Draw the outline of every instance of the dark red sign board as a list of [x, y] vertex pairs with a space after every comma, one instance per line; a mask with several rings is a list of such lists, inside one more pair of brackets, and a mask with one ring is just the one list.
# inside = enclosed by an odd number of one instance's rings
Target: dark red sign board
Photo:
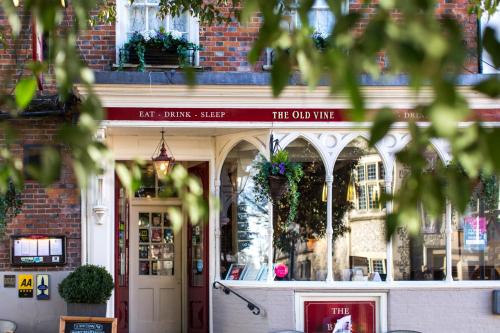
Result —
[[132, 107], [128, 108], [110, 107], [106, 109], [107, 111], [107, 120], [131, 120], [154, 121], [199, 121], [203, 122], [224, 121], [238, 122], [257, 121], [270, 122], [274, 121], [293, 122], [301, 121], [310, 122], [322, 122], [343, 121], [342, 110], [338, 109], [257, 109], [219, 108], [215, 109], [185, 108], [142, 108]]
[[376, 333], [377, 322], [376, 318], [377, 314], [375, 301], [304, 301], [304, 324], [306, 333]]
[[[348, 121], [351, 111], [347, 109], [331, 109], [269, 108], [165, 108], [143, 107], [110, 107], [106, 108], [107, 114], [106, 119], [117, 121], [154, 121], [207, 122], [331, 122]], [[414, 110], [408, 109], [394, 109], [393, 111], [397, 120], [405, 122], [410, 121], [426, 121], [423, 114]], [[475, 109], [473, 119], [479, 119], [483, 121], [500, 121], [500, 109]], [[378, 110], [367, 110], [367, 119], [368, 121], [375, 116]]]

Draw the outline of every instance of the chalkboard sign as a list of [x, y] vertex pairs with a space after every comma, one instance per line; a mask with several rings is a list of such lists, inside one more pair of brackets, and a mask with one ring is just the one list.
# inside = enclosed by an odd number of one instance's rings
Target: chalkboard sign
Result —
[[66, 261], [66, 240], [65, 236], [28, 235], [18, 235], [14, 236], [11, 236], [11, 264], [17, 266], [42, 266], [63, 265]]
[[59, 333], [117, 333], [117, 318], [92, 317], [84, 317], [64, 316], [60, 316], [60, 324]]

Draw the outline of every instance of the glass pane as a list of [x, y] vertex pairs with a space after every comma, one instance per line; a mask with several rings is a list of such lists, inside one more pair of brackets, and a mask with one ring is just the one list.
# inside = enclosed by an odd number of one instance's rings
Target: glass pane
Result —
[[360, 181], [364, 181], [365, 179], [365, 166], [363, 165], [361, 165], [357, 167], [357, 180]]
[[152, 213], [152, 226], [155, 227], [161, 227], [162, 223], [161, 213]]
[[368, 180], [375, 180], [376, 178], [376, 164], [368, 164], [367, 167]]
[[161, 242], [163, 237], [162, 229], [158, 228], [152, 228], [151, 231], [151, 242]]
[[[376, 179], [376, 165], [382, 160], [375, 149], [369, 148], [366, 140], [358, 138], [345, 147], [336, 161], [333, 172], [334, 177], [332, 210], [333, 218], [333, 264], [335, 280], [346, 281], [380, 281], [386, 278], [385, 263], [387, 256], [386, 243], [385, 212], [378, 207], [379, 194], [379, 181], [375, 183], [366, 181], [374, 174]], [[365, 169], [367, 173], [365, 178]]]
[[148, 259], [149, 253], [149, 246], [147, 245], [140, 245], [139, 248], [139, 259]]
[[149, 8], [148, 6], [148, 29], [158, 31], [162, 25], [163, 26], [164, 26], [164, 22], [157, 16], [158, 12], [158, 7], [154, 7], [150, 6]]
[[150, 223], [150, 214], [148, 213], [139, 213], [139, 227], [148, 227]]
[[171, 21], [171, 26], [172, 24], [171, 30], [176, 30], [182, 32], [187, 33], [188, 29], [187, 19], [187, 15], [182, 15], [173, 17]]
[[323, 187], [325, 180], [325, 170], [322, 160], [318, 153], [310, 143], [303, 139], [297, 139], [286, 148], [289, 154], [290, 161], [301, 164], [304, 175], [298, 185], [298, 191], [300, 196], [296, 219], [292, 222], [288, 222], [289, 202], [287, 197], [274, 204], [274, 239], [275, 265], [281, 264], [287, 266], [288, 272], [283, 278], [276, 279], [289, 280], [325, 280], [327, 272], [326, 251], [326, 204], [323, 200]]
[[146, 14], [146, 10], [144, 6], [131, 6], [130, 10], [130, 14], [129, 18], [130, 20], [129, 24], [130, 28], [130, 32], [141, 31], [146, 30], [146, 19], [145, 21]]
[[452, 272], [454, 280], [500, 280], [500, 232], [499, 213], [500, 203], [498, 178], [494, 176], [482, 176], [471, 198], [467, 212], [462, 216], [454, 212], [452, 220]]
[[157, 275], [168, 276], [173, 276], [174, 274], [174, 268], [173, 261], [158, 261], [157, 264]]
[[144, 243], [148, 243], [149, 241], [149, 229], [139, 229], [139, 242]]
[[[267, 230], [269, 223], [269, 217], [267, 207], [267, 202], [257, 201], [254, 181], [251, 177], [256, 174], [255, 162], [259, 155], [258, 150], [252, 145], [247, 142], [241, 142], [230, 151], [223, 165], [220, 177], [221, 181], [221, 192], [220, 196], [221, 208], [220, 224], [221, 232], [221, 279], [231, 278], [231, 267], [242, 267], [251, 266], [260, 271], [268, 262], [267, 253], [269, 244], [267, 236]], [[192, 235], [197, 244], [201, 242]], [[242, 279], [243, 275], [237, 276]]]
[[192, 269], [191, 276], [191, 286], [203, 286], [203, 273], [205, 265], [203, 261], [203, 253], [204, 249], [203, 244], [203, 227], [198, 225], [192, 228], [191, 235], [192, 261], [191, 265]]
[[149, 275], [150, 273], [150, 262], [148, 261], [141, 261], [143, 260], [139, 261], [139, 275]]
[[135, 194], [135, 197], [146, 197], [150, 198], [156, 196], [156, 175], [152, 164], [148, 164], [141, 167], [141, 185], [139, 189]]
[[[412, 235], [404, 228], [398, 228], [393, 238], [394, 280], [444, 280], [446, 277], [446, 251], [445, 218], [444, 213], [436, 218], [432, 218], [423, 208], [419, 203], [420, 231], [417, 235]], [[409, 167], [398, 162], [394, 166], [394, 185], [396, 191], [401, 185], [405, 180], [410, 171]], [[427, 166], [423, 172], [435, 170], [439, 159], [435, 150], [429, 146], [424, 153], [427, 161]]]

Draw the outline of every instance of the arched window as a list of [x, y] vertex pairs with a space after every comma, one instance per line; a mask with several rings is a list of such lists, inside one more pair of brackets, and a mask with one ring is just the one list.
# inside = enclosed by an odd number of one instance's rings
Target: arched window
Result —
[[292, 223], [287, 223], [288, 209], [288, 203], [285, 199], [273, 205], [274, 247], [274, 264], [286, 264], [289, 273], [282, 278], [277, 277], [278, 280], [325, 280], [327, 272], [327, 259], [326, 250], [327, 246], [326, 231], [326, 198], [323, 194], [325, 182], [325, 167], [319, 154], [309, 142], [301, 138], [295, 140], [286, 147], [291, 161], [301, 164], [304, 174], [298, 185], [299, 201], [297, 217]]
[[[397, 229], [395, 234], [392, 239], [394, 269], [393, 274], [394, 280], [444, 280], [446, 277], [446, 254], [445, 213], [433, 218], [425, 210], [422, 204], [418, 204], [418, 208], [420, 220], [420, 229], [418, 233], [413, 235], [408, 232], [407, 228], [403, 227]], [[426, 160], [427, 166], [422, 172], [432, 172], [436, 171], [443, 166], [443, 165], [435, 149], [430, 146], [424, 151], [424, 156]], [[394, 168], [394, 192], [396, 193], [406, 179], [410, 171], [409, 167], [397, 161]]]
[[381, 158], [375, 149], [368, 147], [367, 141], [361, 138], [357, 138], [347, 145], [338, 156], [333, 169], [333, 199], [332, 206], [333, 245], [333, 259], [334, 279], [344, 281], [360, 281], [385, 279], [386, 273], [386, 240], [385, 211], [380, 202], [380, 196], [384, 189], [384, 180], [385, 172]]
[[233, 148], [227, 156], [222, 167], [220, 178], [221, 183], [220, 196], [221, 211], [220, 216], [220, 228], [221, 232], [220, 249], [221, 279], [234, 280], [263, 280], [267, 279], [268, 242], [267, 231], [269, 223], [268, 205], [256, 201], [252, 176], [256, 171], [254, 165], [256, 160], [259, 156], [259, 151], [252, 145], [243, 140]]

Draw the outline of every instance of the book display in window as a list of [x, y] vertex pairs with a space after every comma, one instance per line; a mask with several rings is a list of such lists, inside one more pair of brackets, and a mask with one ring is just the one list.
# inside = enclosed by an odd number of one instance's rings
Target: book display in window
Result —
[[174, 233], [166, 213], [139, 213], [139, 249], [138, 253], [139, 263], [139, 275], [159, 275], [174, 276], [175, 245], [174, 247]]
[[226, 280], [240, 280], [241, 277], [246, 265], [236, 264], [231, 264], [226, 277]]

